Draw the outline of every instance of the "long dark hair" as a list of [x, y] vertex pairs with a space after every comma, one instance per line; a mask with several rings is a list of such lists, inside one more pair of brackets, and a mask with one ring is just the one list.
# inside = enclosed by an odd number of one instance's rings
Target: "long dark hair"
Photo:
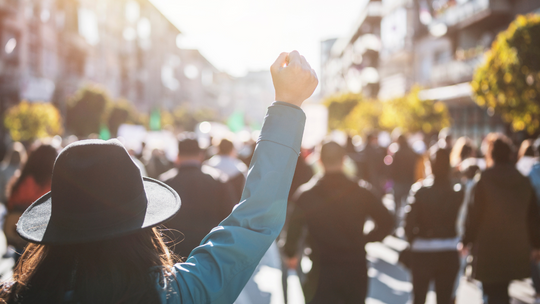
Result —
[[37, 184], [41, 186], [44, 186], [51, 180], [54, 163], [58, 153], [56, 149], [52, 146], [47, 144], [42, 144], [32, 152], [30, 154], [25, 165], [24, 166], [19, 177], [12, 188], [11, 193], [15, 193], [24, 180], [29, 176], [32, 176]]
[[125, 237], [91, 243], [62, 245], [46, 245], [30, 244], [26, 249], [14, 271], [13, 280], [4, 284], [0, 294], [0, 303], [82, 303], [131, 303], [136, 304], [159, 303], [160, 299], [156, 287], [158, 280], [169, 279], [172, 267], [177, 259], [169, 250], [158, 228], [150, 228]]

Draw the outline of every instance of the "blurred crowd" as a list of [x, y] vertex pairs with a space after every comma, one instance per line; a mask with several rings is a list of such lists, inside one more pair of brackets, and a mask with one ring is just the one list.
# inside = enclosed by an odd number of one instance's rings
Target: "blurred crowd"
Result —
[[[478, 148], [470, 138], [462, 137], [455, 140], [446, 129], [431, 141], [398, 132], [390, 134], [371, 132], [363, 137], [331, 137], [317, 147], [301, 150], [289, 196], [288, 219], [281, 236], [269, 250], [266, 261], [282, 268], [284, 298], [287, 302], [287, 277], [290, 269], [296, 270], [300, 278], [307, 303], [362, 303], [366, 297], [369, 283], [365, 244], [380, 241], [389, 235], [406, 240], [411, 245], [400, 254], [400, 263], [410, 270], [413, 286], [413, 303], [424, 303], [430, 282], [434, 281], [438, 304], [455, 303], [457, 285], [463, 275], [482, 282], [485, 303], [509, 303], [508, 286], [512, 280], [532, 277], [536, 294], [536, 303], [540, 303], [540, 279], [538, 263], [540, 256], [540, 220], [538, 201], [540, 194], [540, 140], [526, 139], [518, 150], [505, 135], [493, 133], [488, 135]], [[141, 142], [139, 147], [127, 149], [142, 175], [161, 180], [178, 192], [182, 201], [182, 212], [165, 224], [170, 233], [166, 236], [175, 253], [184, 258], [198, 245], [207, 233], [221, 222], [241, 200], [243, 187], [256, 139], [240, 140], [233, 135], [221, 138], [207, 138], [207, 146], [196, 133], [182, 133], [177, 138], [177, 156], [171, 159], [165, 150]], [[15, 232], [16, 221], [28, 206], [51, 189], [51, 173], [54, 162], [63, 147], [77, 139], [56, 137], [24, 145], [18, 142], [11, 143], [0, 166], [0, 196], [2, 212], [2, 226], [10, 248], [9, 254], [17, 261], [26, 244]], [[271, 303], [263, 292], [247, 292], [241, 294], [236, 303]], [[301, 266], [301, 261], [308, 257], [312, 262], [309, 270]]]

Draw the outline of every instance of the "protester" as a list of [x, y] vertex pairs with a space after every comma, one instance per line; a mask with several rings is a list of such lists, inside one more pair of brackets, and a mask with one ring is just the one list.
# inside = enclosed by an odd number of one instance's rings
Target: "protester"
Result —
[[404, 205], [404, 201], [408, 195], [411, 187], [415, 182], [415, 176], [417, 163], [421, 158], [412, 150], [407, 141], [406, 135], [400, 135], [397, 140], [399, 147], [395, 154], [393, 155], [393, 159], [390, 168], [390, 176], [393, 181], [393, 187], [395, 207], [395, 228], [400, 228], [402, 207]]
[[412, 261], [411, 266], [413, 289], [413, 304], [424, 304], [430, 283], [434, 280], [438, 304], [448, 304], [453, 302], [454, 283], [460, 267], [458, 252], [458, 244], [460, 240], [456, 231], [456, 221], [464, 196], [460, 186], [452, 183], [450, 177], [451, 170], [450, 166], [449, 153], [447, 149], [431, 150], [431, 162], [432, 178], [425, 180], [422, 184], [418, 183], [413, 186], [413, 192], [405, 223], [405, 234], [409, 242], [412, 253]]
[[484, 297], [487, 304], [509, 303], [508, 289], [510, 281], [530, 277], [530, 262], [531, 256], [538, 261], [540, 257], [540, 215], [537, 204], [536, 196], [529, 180], [518, 172], [512, 162], [512, 145], [509, 139], [501, 134], [489, 134], [486, 138], [486, 160], [488, 167], [482, 174], [474, 189], [474, 198], [468, 210], [465, 233], [463, 237], [464, 253], [470, 251], [473, 257], [473, 278], [482, 282]]
[[199, 146], [197, 137], [191, 133], [182, 133], [179, 138], [177, 163], [175, 176], [165, 180], [165, 183], [175, 190], [181, 196], [183, 212], [178, 214], [166, 223], [167, 227], [182, 232], [173, 251], [182, 257], [187, 257], [193, 249], [199, 245], [202, 239], [230, 213], [234, 205], [238, 202], [231, 187], [225, 183], [228, 178], [219, 171], [207, 166], [203, 168], [204, 152]]
[[209, 166], [217, 169], [226, 174], [228, 179], [227, 182], [231, 187], [235, 196], [235, 200], [238, 200], [241, 196], [245, 181], [245, 176], [247, 173], [247, 166], [236, 157], [236, 151], [232, 142], [227, 139], [222, 139], [218, 146], [218, 153], [205, 162]]
[[1, 164], [0, 171], [0, 200], [3, 204], [7, 204], [7, 197], [6, 193], [8, 183], [15, 174], [20, 167], [26, 163], [27, 156], [26, 151], [22, 143], [18, 142], [14, 142], [9, 149], [6, 154], [4, 159]]
[[[346, 154], [345, 149], [335, 142], [328, 142], [321, 147], [320, 160], [324, 168], [324, 175], [317, 180], [313, 180], [299, 189], [295, 206], [288, 229], [285, 250], [290, 268], [294, 269], [298, 266], [299, 256], [297, 250], [304, 225], [312, 240], [313, 250], [318, 252], [319, 260], [314, 262], [319, 267], [318, 278], [311, 278], [307, 281], [316, 285], [313, 297], [308, 291], [305, 295], [307, 303], [364, 303], [368, 288], [368, 282], [365, 243], [380, 241], [393, 230], [392, 217], [379, 199], [374, 196], [371, 192], [348, 179], [343, 172], [344, 161]], [[374, 221], [376, 227], [364, 236], [363, 227], [368, 217]]]
[[145, 163], [145, 170], [149, 177], [154, 178], [159, 178], [160, 175], [170, 170], [172, 166], [171, 162], [167, 159], [164, 151], [156, 148], [152, 150], [151, 155]]
[[460, 164], [465, 160], [469, 158], [474, 156], [474, 150], [473, 145], [470, 139], [466, 137], [461, 137], [457, 139], [450, 153], [450, 163], [452, 168], [456, 168], [459, 172], [460, 168]]
[[283, 52], [271, 68], [278, 101], [269, 108], [248, 176], [242, 200], [233, 213], [206, 237], [202, 244], [192, 252], [186, 263], [173, 265], [172, 256], [155, 227], [177, 213], [180, 206], [180, 198], [169, 186], [157, 181], [141, 177], [137, 168], [118, 141], [83, 141], [69, 146], [58, 157], [53, 172], [52, 191], [34, 203], [21, 218], [16, 230], [31, 243], [14, 273], [13, 281], [4, 283], [0, 297], [8, 303], [208, 303], [232, 303], [251, 275], [262, 255], [279, 234], [285, 218], [288, 191], [298, 156], [305, 118], [298, 106], [311, 95], [317, 84], [315, 73], [296, 51], [289, 54]]
[[534, 141], [531, 139], [525, 139], [522, 143], [518, 152], [518, 157], [516, 167], [521, 174], [525, 176], [528, 176], [531, 170], [533, 165], [538, 161], [538, 157], [535, 155], [534, 146], [533, 147]]
[[384, 187], [384, 150], [379, 146], [378, 139], [378, 135], [376, 132], [372, 132], [366, 135], [366, 143], [358, 154], [353, 160], [355, 160], [358, 169], [357, 173], [359, 178], [363, 179], [371, 185], [373, 193], [380, 198], [385, 194]]
[[[293, 197], [299, 187], [310, 181], [314, 174], [313, 170], [306, 160], [305, 155], [308, 153], [307, 150], [302, 150], [298, 159], [290, 189], [288, 201], [289, 201], [287, 212], [287, 217], [280, 239], [281, 246], [279, 249], [282, 257], [281, 261], [282, 277], [282, 284], [284, 300], [284, 303], [288, 303], [288, 282], [289, 274], [288, 270], [289, 268], [286, 262], [286, 258], [284, 250], [284, 245], [288, 228], [288, 223], [293, 210], [294, 210], [294, 203]], [[301, 281], [304, 281], [304, 274], [301, 268], [297, 266], [297, 274]], [[299, 247], [303, 247], [304, 243]]]
[[7, 205], [7, 213], [4, 225], [4, 230], [8, 244], [13, 246], [16, 252], [15, 259], [17, 261], [25, 246], [26, 242], [18, 236], [15, 230], [17, 221], [23, 212], [36, 200], [51, 190], [51, 176], [55, 159], [57, 155], [57, 150], [50, 145], [42, 144], [30, 152], [28, 159], [17, 178], [13, 180], [14, 183], [10, 186], [9, 197]]
[[[540, 211], [540, 164], [537, 160], [532, 167], [530, 171], [528, 176], [534, 189], [536, 196], [538, 207]], [[531, 276], [535, 293], [535, 300], [534, 304], [540, 304], [540, 265], [534, 261], [532, 261], [531, 266]], [[534, 144], [535, 155], [540, 155], [540, 144], [537, 140]]]

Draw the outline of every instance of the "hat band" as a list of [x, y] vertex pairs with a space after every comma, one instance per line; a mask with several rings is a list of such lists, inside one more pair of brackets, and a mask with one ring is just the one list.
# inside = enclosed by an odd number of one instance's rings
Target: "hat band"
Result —
[[147, 204], [147, 199], [145, 191], [142, 191], [136, 198], [127, 203], [122, 204], [124, 208], [114, 209], [112, 213], [110, 209], [92, 213], [74, 213], [54, 212], [54, 206], [51, 215], [51, 222], [54, 222], [58, 228], [80, 231], [85, 231], [96, 230], [118, 226], [126, 222], [130, 222], [134, 220], [140, 221], [142, 223], [146, 214]]

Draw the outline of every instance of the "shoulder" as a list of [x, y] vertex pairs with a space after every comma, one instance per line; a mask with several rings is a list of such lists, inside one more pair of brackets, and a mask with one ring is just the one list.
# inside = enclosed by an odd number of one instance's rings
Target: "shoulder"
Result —
[[173, 168], [159, 175], [158, 179], [168, 184], [178, 173], [178, 169], [177, 168]]
[[223, 183], [228, 181], [228, 176], [220, 170], [207, 165], [203, 165], [202, 167], [201, 165], [201, 172], [208, 177], [218, 182], [219, 182]]
[[312, 179], [298, 188], [293, 197], [293, 201], [298, 201], [307, 197], [316, 191], [317, 185], [320, 178], [320, 176], [314, 176]]

